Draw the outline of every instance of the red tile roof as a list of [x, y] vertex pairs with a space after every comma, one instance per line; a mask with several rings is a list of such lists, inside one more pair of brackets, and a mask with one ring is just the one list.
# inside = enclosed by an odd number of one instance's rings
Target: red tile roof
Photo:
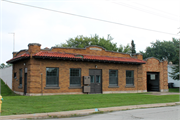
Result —
[[7, 63], [12, 63], [16, 61], [28, 58], [30, 58], [30, 57], [29, 53], [24, 53], [22, 54], [17, 56], [7, 61]]
[[39, 58], [60, 58], [64, 59], [62, 58], [75, 59], [89, 60], [96, 61], [112, 61], [116, 62], [129, 63], [134, 63], [143, 64], [147, 63], [145, 61], [134, 58], [130, 58], [118, 57], [100, 56], [90, 55], [77, 54], [71, 53], [67, 53], [53, 52], [45, 51], [41, 51], [33, 55], [34, 57]]

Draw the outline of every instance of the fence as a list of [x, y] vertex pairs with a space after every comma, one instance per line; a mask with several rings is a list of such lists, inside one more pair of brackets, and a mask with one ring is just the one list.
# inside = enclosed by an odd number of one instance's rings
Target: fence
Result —
[[11, 66], [4, 68], [0, 69], [0, 77], [5, 83], [5, 85], [6, 83], [11, 90], [12, 88], [12, 66]]

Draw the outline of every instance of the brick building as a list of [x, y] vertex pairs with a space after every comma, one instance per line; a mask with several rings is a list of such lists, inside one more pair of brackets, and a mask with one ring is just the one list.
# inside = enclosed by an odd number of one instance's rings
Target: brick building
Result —
[[[28, 49], [22, 50], [18, 52], [13, 52], [13, 58], [6, 62], [13, 64], [12, 89], [15, 93], [29, 95], [37, 95], [68, 94], [87, 94], [83, 91], [85, 85], [88, 88], [90, 88], [90, 93], [126, 93], [137, 92], [158, 91], [163, 92], [168, 91], [167, 61], [161, 61], [155, 58], [149, 58], [143, 61], [143, 56], [140, 54], [136, 54], [132, 55], [123, 53], [108, 51], [101, 47], [97, 46], [88, 46], [84, 48], [64, 48], [56, 47], [41, 49], [41, 45], [36, 43], [31, 43], [28, 45]], [[90, 84], [86, 85], [83, 83], [85, 76], [90, 76]]]

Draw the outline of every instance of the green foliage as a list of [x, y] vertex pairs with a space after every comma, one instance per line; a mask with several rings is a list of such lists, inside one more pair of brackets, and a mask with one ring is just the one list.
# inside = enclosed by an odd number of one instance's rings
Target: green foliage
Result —
[[13, 65], [8, 63], [7, 65], [3, 63], [0, 65], [0, 69], [11, 66]]
[[3, 62], [0, 66], [0, 68], [4, 68], [5, 66], [5, 64]]
[[13, 96], [18, 95], [16, 94], [5, 84], [3, 80], [0, 79], [1, 85], [1, 96]]
[[130, 55], [131, 51], [131, 48], [128, 43], [127, 45], [123, 47], [122, 45], [119, 46], [118, 51], [119, 52], [125, 53], [129, 53]]
[[4, 98], [2, 105], [2, 111], [1, 115], [23, 114], [43, 113], [52, 112], [68, 111], [73, 110], [79, 110], [86, 109], [99, 108], [110, 107], [119, 106], [136, 105], [145, 104], [162, 103], [175, 102], [179, 101], [179, 95], [164, 95], [160, 96], [154, 95], [150, 95], [138, 93], [125, 93], [121, 94], [93, 94], [73, 95], [61, 95], [41, 96], [6, 96], [2, 97]]
[[179, 66], [179, 60], [180, 46], [180, 41], [178, 41], [174, 40], [174, 45], [176, 49], [176, 53], [175, 51], [176, 55], [177, 56], [173, 59], [175, 60], [177, 65], [172, 67], [172, 72], [170, 72], [170, 77], [174, 79], [175, 80], [180, 80], [179, 75], [180, 77]]
[[55, 47], [63, 47], [78, 48], [83, 48], [87, 46], [94, 45], [100, 46], [106, 49], [106, 50], [118, 52], [129, 53], [129, 49], [130, 49], [129, 45], [123, 47], [121, 44], [119, 49], [117, 46], [117, 43], [113, 43], [112, 41], [113, 39], [109, 34], [107, 37], [107, 39], [106, 39], [102, 37], [102, 38], [95, 34], [94, 36], [89, 37], [85, 37], [82, 35], [78, 35], [78, 36], [74, 38], [70, 38], [70, 39], [65, 42], [67, 43], [63, 43], [59, 45], [55, 45]]
[[175, 80], [180, 80], [179, 77], [179, 73], [180, 75], [179, 70], [179, 65], [175, 66], [172, 67], [172, 72], [168, 72], [170, 73], [170, 77]]
[[133, 39], [131, 42], [131, 48], [132, 54], [136, 53], [134, 41]]
[[171, 41], [162, 41], [162, 42], [158, 40], [155, 41], [157, 42], [153, 42], [152, 41], [151, 46], [147, 47], [145, 51], [145, 52], [140, 51], [141, 54], [143, 54], [143, 57], [144, 59], [150, 57], [155, 57], [161, 60], [162, 59], [168, 59], [168, 61], [172, 61], [174, 65], [175, 64], [178, 64], [179, 59], [177, 53], [177, 49], [179, 48], [175, 47], [178, 45], [178, 39], [173, 38], [173, 40]]

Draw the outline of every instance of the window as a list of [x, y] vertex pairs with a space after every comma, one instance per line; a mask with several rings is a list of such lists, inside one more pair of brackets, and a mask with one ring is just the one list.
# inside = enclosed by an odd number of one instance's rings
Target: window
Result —
[[94, 75], [90, 75], [91, 83], [94, 83]]
[[22, 86], [22, 69], [19, 69], [19, 86]]
[[134, 83], [134, 71], [131, 71], [127, 70], [126, 73], [126, 85], [132, 85], [133, 87]]
[[80, 88], [81, 84], [81, 69], [77, 69], [71, 68], [70, 71], [70, 86], [79, 86]]
[[46, 68], [46, 84], [47, 88], [49, 86], [53, 87], [52, 86], [58, 87], [59, 85], [59, 78], [58, 80], [59, 77], [58, 72], [59, 74], [59, 69], [57, 68]]
[[109, 86], [118, 86], [118, 70], [109, 70]]
[[14, 73], [14, 78], [16, 78], [16, 73]]

